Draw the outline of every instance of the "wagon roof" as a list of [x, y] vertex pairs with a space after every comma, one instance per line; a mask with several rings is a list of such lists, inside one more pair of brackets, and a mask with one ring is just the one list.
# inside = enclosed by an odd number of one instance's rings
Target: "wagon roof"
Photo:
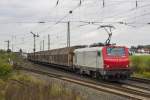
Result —
[[[78, 46], [74, 46], [67, 48], [68, 47], [54, 49], [50, 50], [40, 51], [36, 52], [37, 56], [39, 54], [46, 54], [44, 55], [49, 54], [53, 54], [51, 55], [55, 54], [53, 55], [58, 54], [66, 54], [71, 53], [76, 49], [80, 48], [84, 48], [87, 46], [85, 45], [80, 45]], [[30, 55], [35, 53], [29, 53]]]

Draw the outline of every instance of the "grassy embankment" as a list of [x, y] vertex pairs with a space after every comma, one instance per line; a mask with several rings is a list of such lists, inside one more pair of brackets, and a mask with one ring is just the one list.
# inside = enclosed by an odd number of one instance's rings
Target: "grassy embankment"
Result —
[[5, 100], [4, 97], [5, 93], [6, 81], [8, 78], [9, 76], [10, 78], [10, 75], [13, 69], [11, 63], [10, 65], [9, 59], [14, 59], [15, 57], [15, 55], [11, 53], [9, 53], [9, 54], [4, 51], [0, 50], [0, 100]]
[[12, 68], [11, 61], [16, 58], [15, 54], [11, 53], [8, 53], [4, 51], [0, 50], [0, 78], [3, 78], [7, 76], [12, 72]]
[[19, 57], [12, 53], [7, 53], [3, 51], [0, 51], [0, 100], [84, 100], [81, 94], [77, 91], [76, 90], [69, 87], [64, 83], [58, 80], [59, 81], [53, 80], [49, 80], [49, 83], [48, 80], [39, 79], [39, 78], [26, 73], [26, 74], [19, 71], [17, 71], [13, 70], [13, 66], [9, 63], [9, 59], [17, 61], [17, 63], [22, 63], [20, 59], [17, 58]]
[[145, 56], [147, 55], [143, 56], [145, 55], [141, 56], [132, 56], [130, 57], [131, 61], [131, 67], [133, 68], [134, 72], [134, 76], [139, 77], [146, 78], [150, 78], [150, 56]]

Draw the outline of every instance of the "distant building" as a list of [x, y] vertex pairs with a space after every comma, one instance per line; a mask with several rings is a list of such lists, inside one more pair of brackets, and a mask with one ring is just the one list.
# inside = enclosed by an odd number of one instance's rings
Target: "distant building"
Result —
[[149, 45], [145, 46], [140, 46], [142, 45], [136, 47], [134, 46], [133, 45], [130, 49], [130, 52], [133, 54], [150, 54], [150, 46]]
[[146, 53], [150, 54], [150, 49], [149, 48], [145, 48], [144, 51]]

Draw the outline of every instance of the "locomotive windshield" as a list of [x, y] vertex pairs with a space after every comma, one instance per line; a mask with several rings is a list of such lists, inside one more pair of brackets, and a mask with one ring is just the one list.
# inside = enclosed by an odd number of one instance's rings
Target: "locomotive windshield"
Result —
[[121, 47], [108, 47], [107, 50], [107, 55], [114, 56], [124, 56], [125, 54], [125, 49]]

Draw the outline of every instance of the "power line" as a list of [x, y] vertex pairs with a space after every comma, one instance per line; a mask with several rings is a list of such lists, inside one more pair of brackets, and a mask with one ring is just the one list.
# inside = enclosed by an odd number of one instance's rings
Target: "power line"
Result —
[[[89, 25], [90, 23], [91, 25], [101, 26], [100, 24], [104, 23], [104, 22], [99, 22], [98, 21], [97, 22], [95, 21], [95, 22], [88, 22], [88, 21], [79, 21], [79, 22], [86, 23], [85, 25]], [[131, 23], [127, 23], [127, 22], [111, 22], [111, 23], [115, 23], [115, 24], [123, 24], [123, 25], [132, 26], [133, 27], [132, 25], [130, 25]], [[69, 42], [68, 42], [68, 39], [67, 39], [67, 46]], [[109, 24], [110, 22], [107, 22], [106, 24]], [[78, 26], [74, 28], [79, 28]], [[148, 24], [148, 23], [145, 23], [145, 24]], [[68, 35], [67, 37], [69, 37]], [[56, 42], [53, 42], [56, 43]], [[96, 30], [97, 30], [97, 29]], [[61, 36], [62, 37], [62, 36]], [[58, 38], [57, 38], [58, 39]], [[64, 38], [63, 39], [64, 39]], [[58, 40], [57, 40], [58, 41]]]
[[[60, 21], [56, 21], [56, 24], [62, 23], [62, 20], [64, 20], [67, 16], [66, 17], [64, 16], [62, 19], [60, 19]], [[139, 8], [139, 6], [137, 5], [137, 8]], [[91, 25], [94, 25], [94, 24], [91, 24]], [[102, 22], [105, 23], [105, 22]], [[145, 15], [144, 15], [145, 16]], [[65, 17], [65, 18], [64, 17]], [[89, 22], [90, 22], [90, 21]], [[116, 22], [117, 23], [117, 22]], [[88, 24], [89, 25], [89, 24]]]
[[133, 19], [144, 16], [149, 15], [150, 15], [150, 12], [149, 12], [135, 16], [127, 17], [129, 19]]
[[63, 20], [71, 14], [72, 14], [74, 10], [75, 10], [82, 5], [79, 5], [77, 6], [71, 10], [70, 9], [69, 13], [65, 14], [65, 16], [64, 16], [51, 26], [48, 27], [44, 30], [40, 31], [41, 32], [45, 31], [45, 30], [50, 29], [56, 25], [63, 22], [60, 22]]
[[[104, 1], [111, 2], [125, 2], [123, 1], [135, 3], [135, 1], [142, 2], [150, 2], [149, 0], [106, 0]], [[102, 1], [103, 0], [101, 0], [101, 1]]]
[[[50, 29], [54, 26], [59, 23], [61, 23], [62, 20], [66, 18], [69, 14], [66, 14], [65, 16], [58, 21], [53, 25], [48, 27], [45, 29], [39, 32], [46, 31], [48, 29]], [[81, 0], [80, 3], [78, 4], [81, 4]], [[118, 2], [120, 2], [119, 0]], [[124, 0], [124, 2], [125, 2], [125, 1]], [[127, 2], [127, 1], [126, 0], [126, 2]], [[78, 6], [77, 5], [77, 7], [78, 7]], [[75, 9], [76, 9], [76, 8], [75, 7]]]
[[[150, 4], [146, 4], [148, 5], [144, 5], [137, 8], [132, 8], [128, 10], [127, 10], [124, 12], [118, 13], [110, 16], [104, 17], [103, 18], [103, 19], [116, 17], [120, 16], [125, 17], [126, 17], [128, 16], [123, 16], [128, 13], [136, 10], [140, 8], [148, 7]], [[122, 17], [120, 17], [120, 18], [121, 18]]]

